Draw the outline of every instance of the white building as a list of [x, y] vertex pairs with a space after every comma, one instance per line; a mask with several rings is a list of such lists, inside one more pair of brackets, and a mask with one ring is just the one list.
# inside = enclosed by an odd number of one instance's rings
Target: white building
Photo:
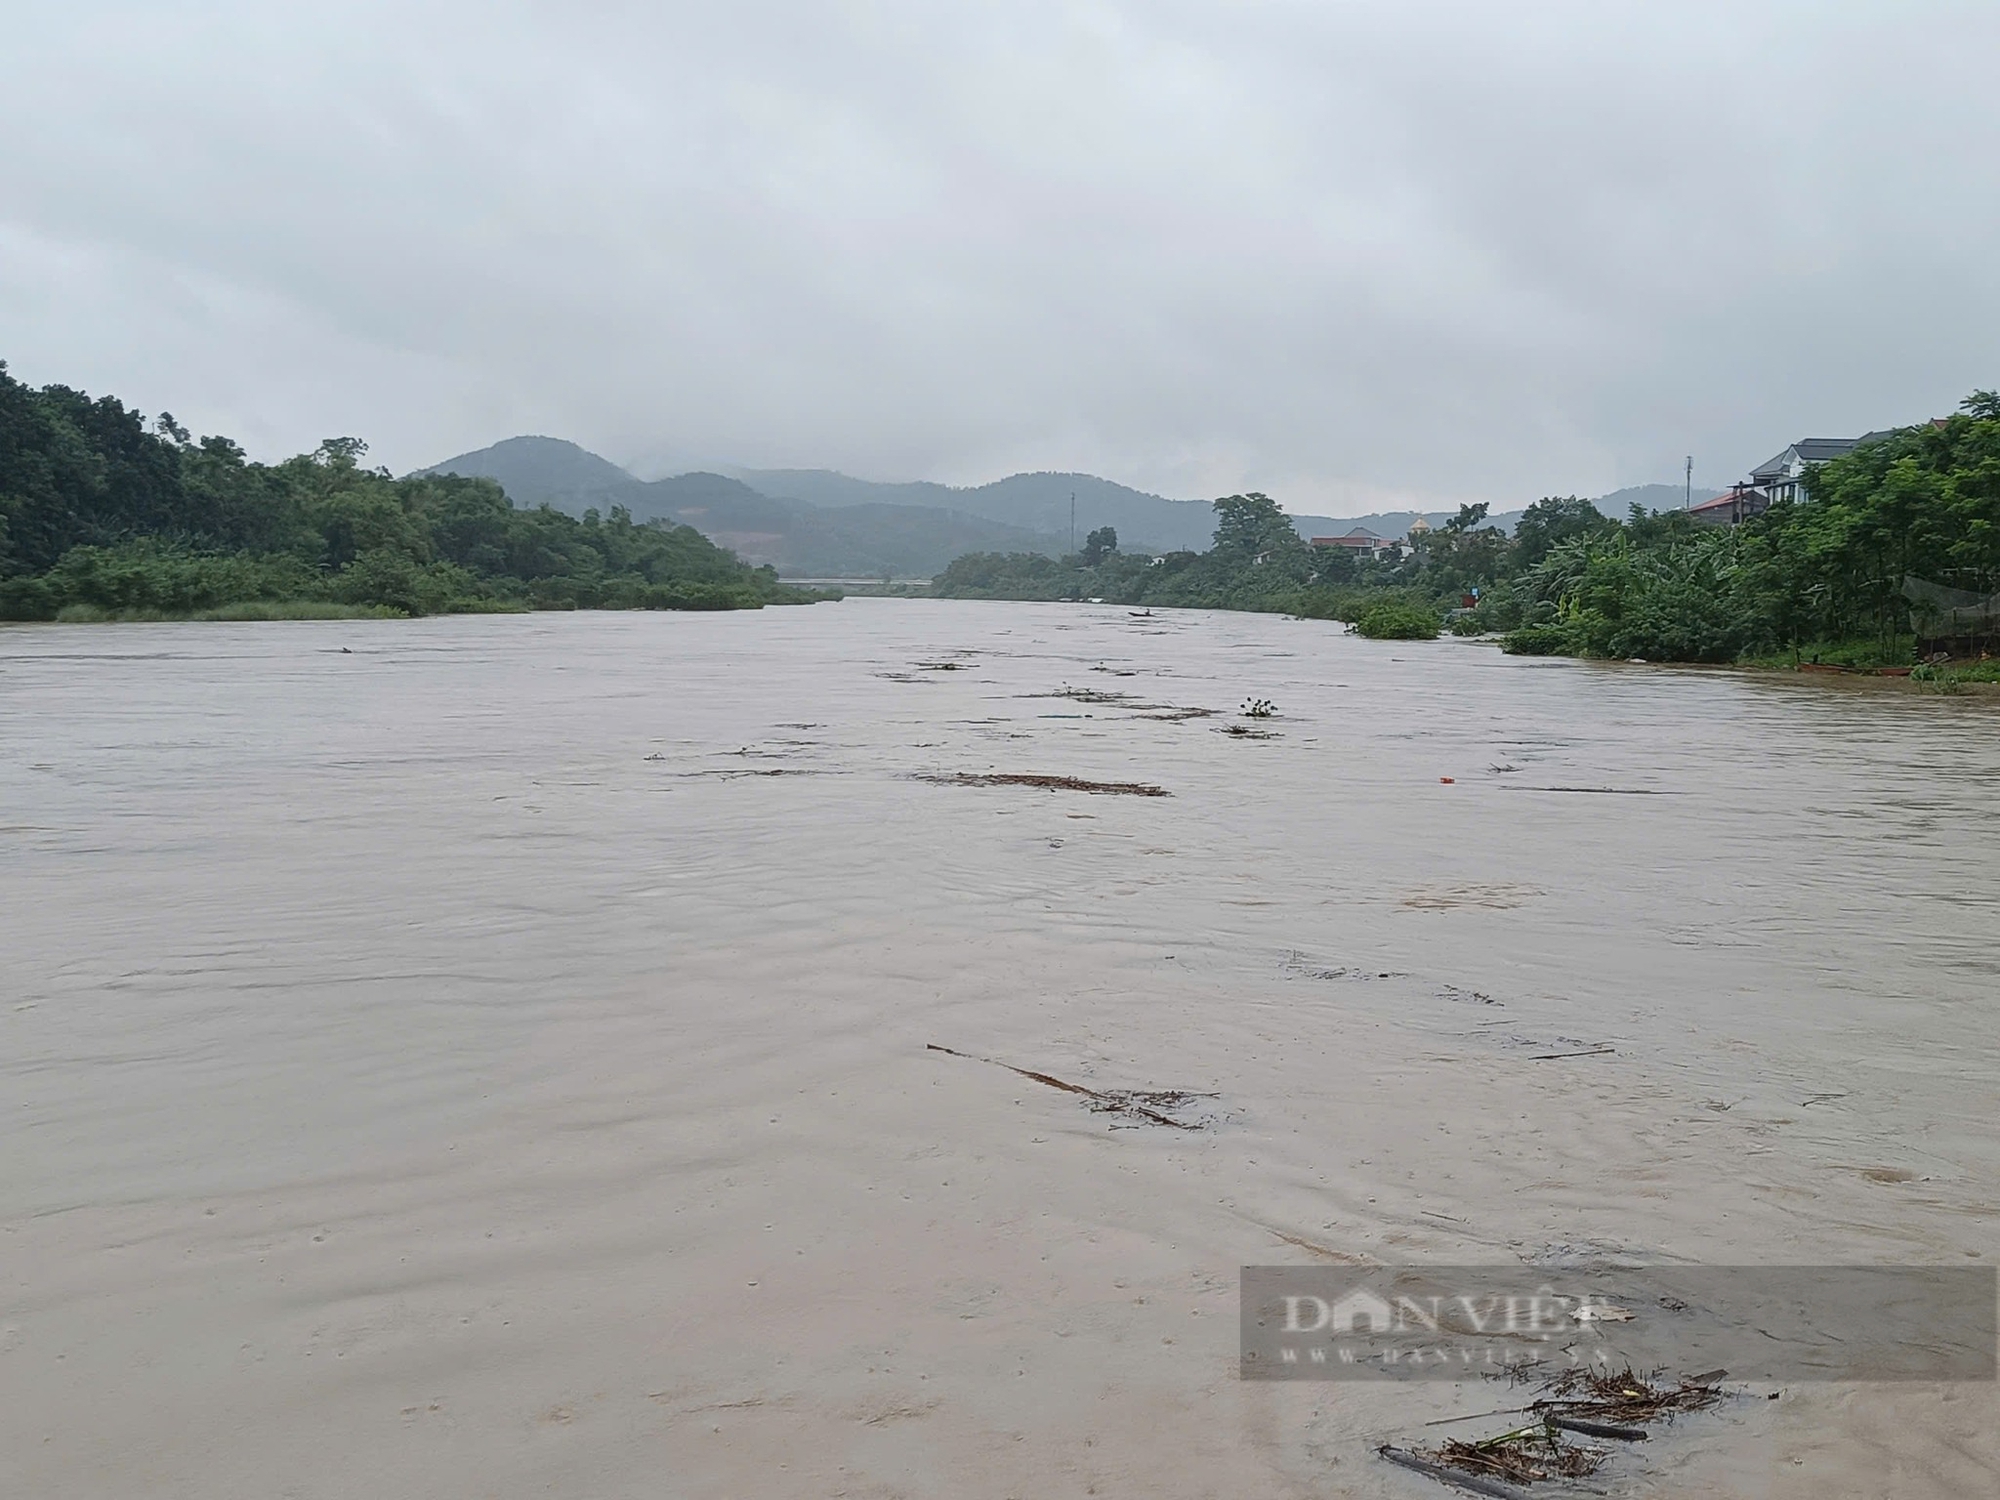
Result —
[[1771, 503], [1804, 499], [1801, 483], [1807, 465], [1823, 463], [1845, 455], [1862, 443], [1889, 434], [1871, 433], [1856, 439], [1803, 438], [1795, 442], [1773, 458], [1751, 471], [1750, 486], [1763, 492]]

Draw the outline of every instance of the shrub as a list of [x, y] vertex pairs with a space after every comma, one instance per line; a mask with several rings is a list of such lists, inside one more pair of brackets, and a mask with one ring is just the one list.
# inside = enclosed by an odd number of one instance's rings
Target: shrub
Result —
[[1355, 631], [1366, 638], [1398, 640], [1435, 639], [1440, 630], [1440, 619], [1434, 611], [1406, 604], [1384, 603], [1369, 608], [1354, 624]]
[[110, 547], [83, 546], [70, 549], [41, 580], [53, 613], [84, 605], [98, 613], [78, 617], [98, 618], [139, 614], [163, 617], [188, 614], [238, 600], [277, 596], [290, 592], [302, 581], [310, 582], [310, 573], [294, 562], [269, 562], [240, 554], [224, 555], [201, 553], [146, 537]]
[[1549, 625], [1528, 625], [1509, 632], [1502, 639], [1502, 651], [1508, 654], [1531, 656], [1547, 656], [1573, 654], [1569, 632], [1561, 626]]
[[1485, 593], [1473, 612], [1473, 618], [1481, 632], [1504, 633], [1529, 623], [1538, 623], [1529, 616], [1529, 603], [1509, 582], [1503, 582]]
[[61, 604], [59, 593], [42, 577], [29, 576], [0, 580], [0, 619], [17, 621], [48, 620], [54, 618]]
[[379, 547], [362, 552], [335, 576], [332, 586], [340, 602], [364, 606], [383, 606], [411, 616], [448, 612], [461, 601], [480, 597], [486, 592], [477, 579], [463, 569], [447, 563], [421, 563], [395, 548]]
[[1322, 583], [1293, 592], [1287, 603], [1288, 611], [1303, 618], [1330, 619], [1352, 624], [1372, 610], [1387, 605], [1398, 605], [1432, 613], [1433, 593], [1429, 590], [1412, 586], [1358, 585], [1331, 585]]

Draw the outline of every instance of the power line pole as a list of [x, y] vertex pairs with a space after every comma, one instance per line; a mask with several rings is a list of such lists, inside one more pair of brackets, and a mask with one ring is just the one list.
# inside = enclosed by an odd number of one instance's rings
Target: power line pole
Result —
[[1692, 459], [1691, 455], [1686, 458], [1685, 475], [1684, 510], [1691, 509], [1691, 491]]

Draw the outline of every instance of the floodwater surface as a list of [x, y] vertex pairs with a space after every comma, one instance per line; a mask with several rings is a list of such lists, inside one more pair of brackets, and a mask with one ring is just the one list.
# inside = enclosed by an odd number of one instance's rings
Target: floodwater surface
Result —
[[[1510, 659], [1477, 642], [1368, 643], [1320, 621], [1079, 606], [853, 600], [741, 614], [8, 628], [0, 632], [0, 1025], [0, 1493], [28, 1496], [1421, 1496], [1445, 1492], [1372, 1456], [1377, 1443], [1436, 1440], [1432, 1420], [1511, 1404], [1481, 1384], [1248, 1384], [1237, 1379], [1237, 1269], [1271, 1263], [1990, 1264], [2000, 1252], [2000, 702], [1722, 672]], [[1797, 1384], [1683, 1420], [1602, 1476], [1619, 1495], [1990, 1495], [2000, 1417], [1994, 1387]], [[1168, 1123], [1052, 1087], [998, 1063], [1092, 1090], [1160, 1094]], [[1009, 783], [1009, 776], [1147, 785], [1164, 797]]]

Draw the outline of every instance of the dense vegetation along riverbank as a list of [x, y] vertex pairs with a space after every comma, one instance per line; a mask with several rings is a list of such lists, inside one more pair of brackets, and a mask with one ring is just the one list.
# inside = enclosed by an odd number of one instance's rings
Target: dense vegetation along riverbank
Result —
[[[1732, 527], [1702, 526], [1679, 511], [1608, 519], [1586, 500], [1554, 496], [1530, 506], [1511, 537], [1484, 523], [1486, 506], [1473, 506], [1411, 547], [1373, 558], [1306, 545], [1276, 503], [1257, 493], [1218, 500], [1214, 547], [1157, 558], [1121, 554], [1107, 529], [1071, 558], [976, 553], [957, 560], [935, 581], [934, 593], [956, 598], [1099, 599], [1138, 606], [1187, 606], [1281, 612], [1353, 622], [1366, 635], [1433, 636], [1446, 625], [1462, 633], [1502, 632], [1510, 652], [1713, 663], [1904, 665], [1940, 649], [1961, 661], [1997, 646], [1991, 614], [1939, 604], [1940, 589], [1975, 598], [2000, 592], [2000, 394], [1979, 391], [1947, 421], [1902, 429], [1808, 473], [1807, 496]], [[2000, 677], [1990, 663], [1948, 669]], [[1476, 591], [1476, 607], [1459, 608]]]
[[398, 478], [361, 464], [366, 444], [343, 437], [275, 466], [254, 463], [227, 437], [194, 438], [165, 413], [152, 425], [117, 400], [55, 386], [31, 390], [0, 368], [0, 619], [264, 618], [588, 608], [741, 609], [830, 597], [781, 585], [771, 568], [751, 569], [688, 526], [634, 523], [623, 510], [576, 519], [546, 507], [519, 511], [492, 481], [445, 476]]

